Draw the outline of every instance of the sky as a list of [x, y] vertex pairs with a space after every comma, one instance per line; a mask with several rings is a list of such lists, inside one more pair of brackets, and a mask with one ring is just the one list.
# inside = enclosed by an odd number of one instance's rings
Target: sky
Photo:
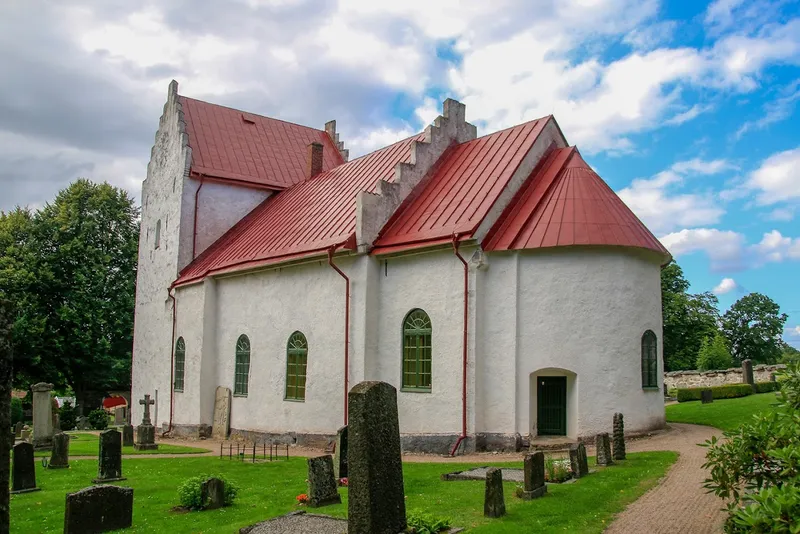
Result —
[[552, 113], [570, 142], [671, 251], [687, 275], [693, 292], [715, 291], [723, 311], [747, 292], [767, 293], [789, 315], [783, 339], [800, 348], [800, 12], [800, 1], [526, 0], [412, 0], [385, 3], [372, 0], [141, 0], [70, 1], [12, 0], [0, 3], [0, 211], [19, 205], [39, 208], [75, 178], [84, 177], [126, 188], [137, 201], [170, 80], [178, 80], [180, 94], [320, 128], [332, 118], [353, 157], [420, 131], [440, 113], [441, 102], [449, 96], [467, 104], [467, 119], [477, 125], [480, 135]]

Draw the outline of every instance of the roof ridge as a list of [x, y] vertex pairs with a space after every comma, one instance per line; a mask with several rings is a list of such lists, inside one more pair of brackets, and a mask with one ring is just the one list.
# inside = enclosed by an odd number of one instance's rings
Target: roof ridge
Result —
[[483, 135], [469, 141], [467, 143], [475, 141], [493, 135], [509, 130], [510, 130], [529, 124], [544, 120], [553, 118], [553, 114], [549, 114], [544, 116], [504, 128], [491, 132], [486, 133]]
[[179, 97], [203, 103], [212, 106], [224, 108], [241, 113], [245, 113], [265, 119], [276, 121], [295, 126], [311, 129], [322, 133], [326, 133], [325, 129], [320, 129], [279, 118], [271, 117], [257, 113], [236, 108], [233, 107], [215, 103], [200, 99], [178, 94]]

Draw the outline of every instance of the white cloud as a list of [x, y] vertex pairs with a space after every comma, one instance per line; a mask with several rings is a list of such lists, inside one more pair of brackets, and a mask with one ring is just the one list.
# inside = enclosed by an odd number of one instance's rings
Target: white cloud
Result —
[[767, 218], [770, 220], [786, 222], [793, 220], [796, 211], [792, 208], [777, 208], [770, 212]]
[[735, 167], [723, 159], [707, 160], [695, 159], [677, 162], [667, 170], [661, 172], [649, 179], [636, 179], [627, 187], [618, 191], [618, 195], [651, 230], [657, 234], [668, 232], [676, 228], [708, 225], [718, 223], [724, 211], [711, 193], [684, 193], [679, 191], [688, 177], [695, 175], [713, 175]]
[[357, 157], [409, 137], [419, 132], [417, 132], [406, 126], [398, 129], [385, 128], [380, 128], [365, 132], [358, 136], [347, 140], [347, 144], [353, 156]]
[[721, 30], [728, 27], [734, 22], [733, 11], [745, 1], [743, 0], [715, 0], [708, 5], [706, 12], [704, 21], [707, 26], [714, 26]]
[[751, 248], [763, 262], [780, 262], [789, 259], [800, 259], [800, 238], [794, 239], [784, 236], [778, 230], [772, 230], [771, 232], [765, 233], [761, 241]]
[[800, 325], [794, 327], [793, 332], [798, 335], [800, 335]]
[[800, 199], [800, 147], [794, 149], [781, 152], [772, 155], [762, 162], [759, 168], [750, 174], [746, 184], [749, 189], [757, 190], [756, 202], [761, 205], [767, 205], [792, 199]]
[[796, 104], [800, 99], [800, 79], [793, 82], [781, 90], [781, 96], [770, 102], [764, 105], [763, 111], [758, 119], [745, 122], [736, 132], [734, 136], [737, 140], [750, 131], [763, 129], [770, 125], [789, 118], [794, 110]]
[[674, 33], [678, 25], [676, 21], [669, 20], [655, 23], [648, 26], [643, 26], [632, 30], [623, 38], [623, 42], [638, 50], [649, 50], [671, 40]]
[[692, 120], [701, 114], [712, 110], [714, 106], [696, 104], [687, 110], [679, 113], [664, 121], [664, 124], [668, 125], [677, 126]]
[[734, 279], [730, 278], [723, 278], [718, 285], [713, 288], [713, 293], [717, 295], [723, 295], [738, 289], [738, 285]]

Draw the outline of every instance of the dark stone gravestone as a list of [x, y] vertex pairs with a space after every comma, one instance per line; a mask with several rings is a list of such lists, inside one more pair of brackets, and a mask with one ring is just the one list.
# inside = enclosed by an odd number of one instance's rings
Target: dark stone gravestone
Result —
[[344, 426], [337, 431], [337, 435], [335, 443], [335, 447], [333, 463], [334, 467], [334, 475], [337, 480], [348, 477], [347, 462], [347, 437], [348, 427]]
[[109, 485], [107, 486], [94, 486], [66, 495], [64, 534], [94, 534], [132, 527], [133, 499], [133, 489]]
[[225, 506], [225, 490], [224, 481], [217, 478], [210, 478], [201, 483], [201, 507], [205, 510], [210, 510], [220, 508]]
[[492, 467], [487, 470], [486, 477], [484, 511], [484, 516], [492, 518], [502, 517], [506, 512], [504, 499], [502, 475], [502, 470]]
[[585, 447], [583, 443], [570, 445], [570, 463], [573, 477], [577, 479], [588, 475], [588, 462]]
[[130, 424], [125, 423], [122, 427], [122, 443], [123, 447], [130, 446], [134, 446], [134, 427]]
[[622, 413], [615, 413], [613, 417], [613, 458], [616, 460], [626, 460], [626, 453], [624, 433], [624, 418]]
[[145, 450], [155, 450], [159, 447], [155, 442], [155, 428], [152, 424], [150, 416], [150, 406], [156, 403], [150, 398], [150, 394], [147, 394], [138, 402], [144, 406], [144, 411], [142, 423], [136, 428], [136, 441], [133, 448], [138, 451]]
[[352, 388], [348, 396], [349, 405], [348, 446], [348, 534], [396, 534], [405, 530], [407, 526], [397, 405], [396, 389], [388, 383], [373, 381], [364, 381]]
[[29, 443], [23, 442], [14, 446], [13, 451], [12, 484], [11, 493], [16, 494], [38, 491], [41, 489], [36, 487], [35, 475], [34, 452], [34, 446]]
[[742, 377], [743, 383], [748, 384], [756, 391], [753, 369], [753, 365], [751, 359], [746, 359], [742, 361]]
[[51, 469], [69, 468], [69, 448], [70, 436], [62, 432], [59, 432], [53, 436], [53, 446], [50, 459], [47, 467]]
[[21, 437], [21, 433], [24, 426], [25, 425], [21, 422], [23, 421], [18, 421], [15, 426], [14, 429], [14, 433], [16, 438], [17, 438]]
[[116, 429], [110, 429], [100, 433], [99, 442], [99, 454], [98, 477], [92, 481], [95, 483], [104, 483], [125, 480], [122, 476], [121, 460], [121, 435]]
[[701, 391], [701, 398], [702, 404], [712, 403], [713, 401], [713, 394], [711, 390], [710, 389], [706, 389]]
[[517, 491], [517, 496], [525, 500], [531, 500], [543, 496], [547, 490], [545, 482], [545, 471], [544, 452], [538, 451], [534, 453], [525, 455], [524, 460], [524, 485], [522, 489]]
[[613, 464], [610, 439], [608, 433], [601, 433], [596, 436], [595, 442], [596, 448], [596, 464], [599, 466], [608, 466]]
[[338, 493], [336, 480], [334, 476], [334, 465], [331, 455], [319, 456], [321, 457], [308, 458], [308, 502], [310, 507], [319, 507], [328, 505], [341, 503], [341, 499]]

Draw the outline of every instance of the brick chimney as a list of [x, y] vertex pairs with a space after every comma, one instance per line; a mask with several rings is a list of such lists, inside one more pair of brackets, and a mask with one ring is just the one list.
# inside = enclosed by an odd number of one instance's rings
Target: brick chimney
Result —
[[323, 167], [323, 151], [325, 147], [320, 143], [315, 142], [308, 145], [307, 162], [306, 168], [307, 178], [312, 178], [321, 172]]

